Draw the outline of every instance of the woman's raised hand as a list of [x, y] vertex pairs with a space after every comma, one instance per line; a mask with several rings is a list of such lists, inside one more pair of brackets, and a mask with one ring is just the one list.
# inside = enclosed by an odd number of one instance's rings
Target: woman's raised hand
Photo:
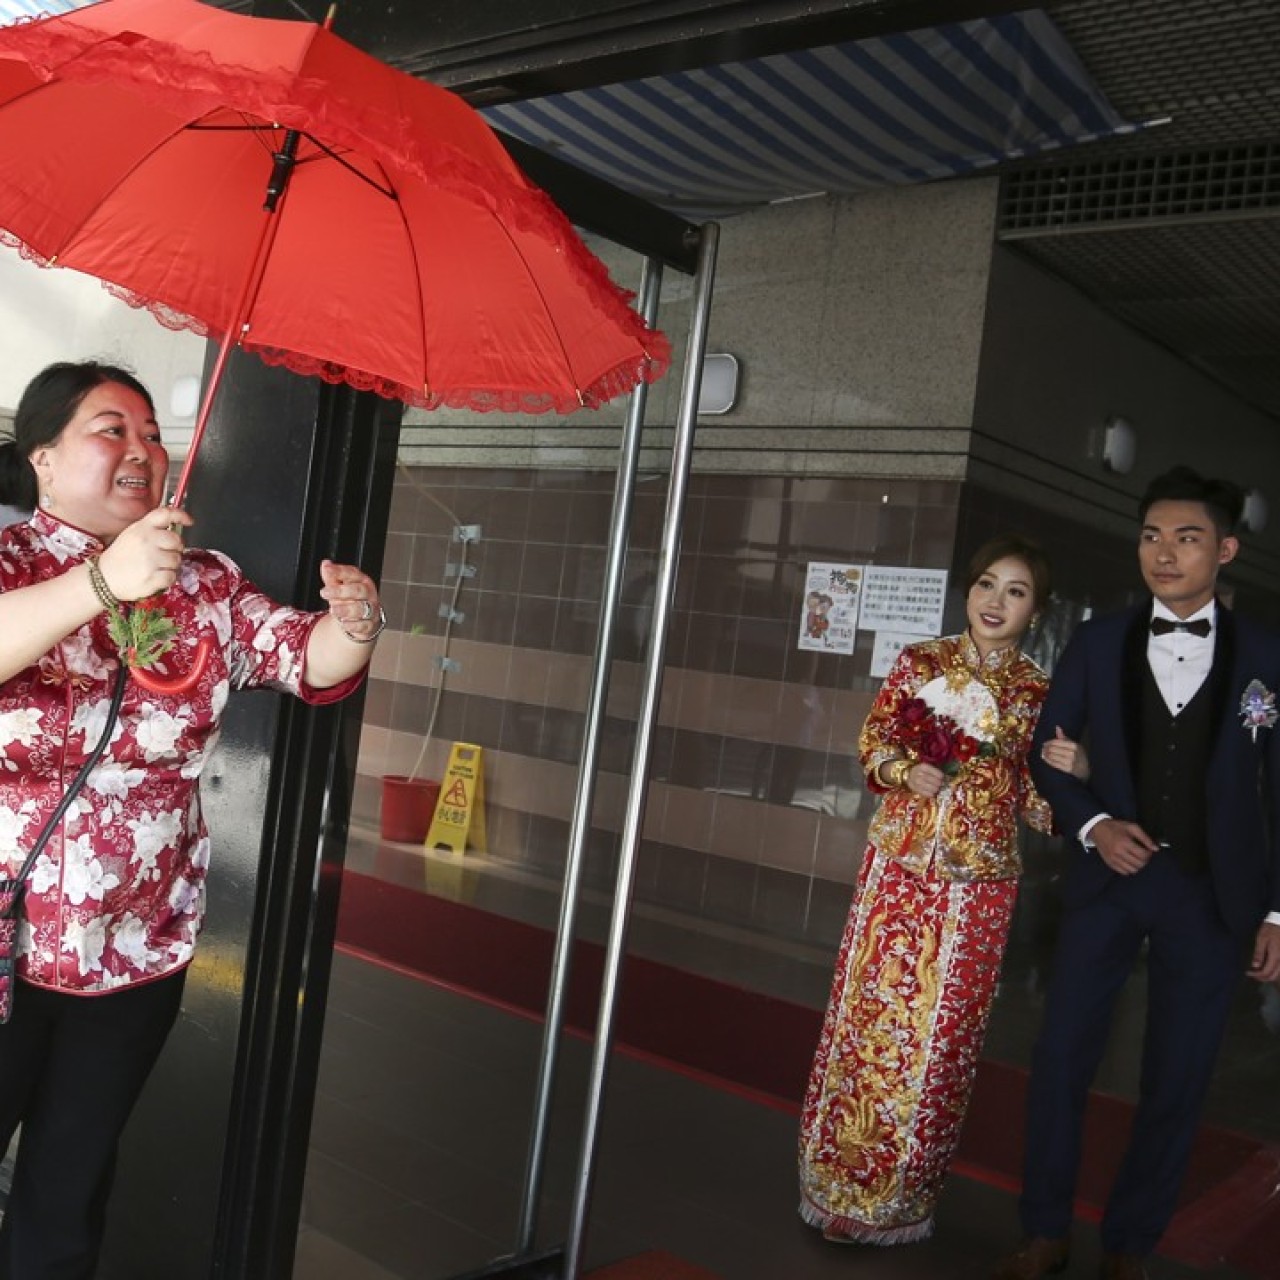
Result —
[[330, 614], [348, 637], [362, 643], [366, 643], [376, 637], [385, 625], [378, 589], [372, 579], [357, 566], [345, 565], [324, 559], [320, 566], [322, 582], [321, 596], [328, 604]]
[[194, 524], [191, 515], [180, 508], [162, 506], [148, 513], [122, 531], [100, 557], [99, 567], [112, 593], [121, 601], [136, 601], [167, 590], [174, 582], [179, 572], [184, 545], [182, 530]]

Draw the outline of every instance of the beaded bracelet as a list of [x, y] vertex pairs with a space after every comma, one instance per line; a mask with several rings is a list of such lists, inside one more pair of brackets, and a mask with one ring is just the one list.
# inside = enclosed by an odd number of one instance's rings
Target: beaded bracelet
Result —
[[361, 638], [353, 635], [339, 622], [339, 627], [346, 638], [357, 644], [369, 644], [378, 638], [387, 625], [387, 618], [384, 609], [379, 605], [379, 624], [373, 633], [366, 637]]
[[94, 555], [87, 560], [91, 585], [99, 601], [108, 614], [118, 614], [122, 608], [121, 602], [111, 590], [100, 568], [98, 556]]

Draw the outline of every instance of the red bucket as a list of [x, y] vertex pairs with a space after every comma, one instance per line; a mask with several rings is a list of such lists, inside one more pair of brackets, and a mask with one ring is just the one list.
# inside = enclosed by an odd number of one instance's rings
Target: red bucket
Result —
[[401, 775], [385, 775], [382, 780], [382, 796], [380, 828], [382, 838], [389, 841], [421, 843], [425, 841], [440, 793], [440, 782], [411, 778]]

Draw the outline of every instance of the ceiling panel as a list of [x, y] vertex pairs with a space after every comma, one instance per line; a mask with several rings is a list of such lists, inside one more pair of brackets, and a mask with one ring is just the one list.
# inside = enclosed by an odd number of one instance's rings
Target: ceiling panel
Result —
[[1138, 120], [1165, 119], [1166, 123], [1057, 158], [1008, 166], [999, 225], [1005, 242], [1077, 286], [1106, 309], [1159, 342], [1264, 411], [1280, 419], [1280, 69], [1280, 4], [1265, 0], [1061, 0], [1049, 6], [1053, 17], [1116, 109]]

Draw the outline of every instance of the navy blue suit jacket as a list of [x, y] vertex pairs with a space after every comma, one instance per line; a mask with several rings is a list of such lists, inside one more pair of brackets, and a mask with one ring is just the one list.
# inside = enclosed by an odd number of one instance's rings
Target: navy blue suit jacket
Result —
[[[1083, 623], [1074, 634], [1055, 669], [1033, 741], [1029, 764], [1035, 783], [1052, 807], [1058, 829], [1074, 839], [1087, 821], [1103, 811], [1114, 818], [1138, 822], [1136, 787], [1137, 752], [1150, 603]], [[1224, 922], [1233, 933], [1251, 940], [1268, 911], [1280, 911], [1280, 867], [1275, 845], [1280, 826], [1280, 727], [1259, 729], [1255, 741], [1239, 715], [1242, 694], [1253, 679], [1280, 695], [1280, 636], [1219, 605], [1210, 682], [1215, 731], [1206, 779], [1209, 858], [1216, 899]], [[1065, 887], [1065, 900], [1072, 905], [1101, 893], [1118, 878], [1097, 853], [1075, 841]], [[1060, 727], [1070, 738], [1087, 742], [1091, 776], [1087, 783], [1044, 764], [1039, 748]]]

